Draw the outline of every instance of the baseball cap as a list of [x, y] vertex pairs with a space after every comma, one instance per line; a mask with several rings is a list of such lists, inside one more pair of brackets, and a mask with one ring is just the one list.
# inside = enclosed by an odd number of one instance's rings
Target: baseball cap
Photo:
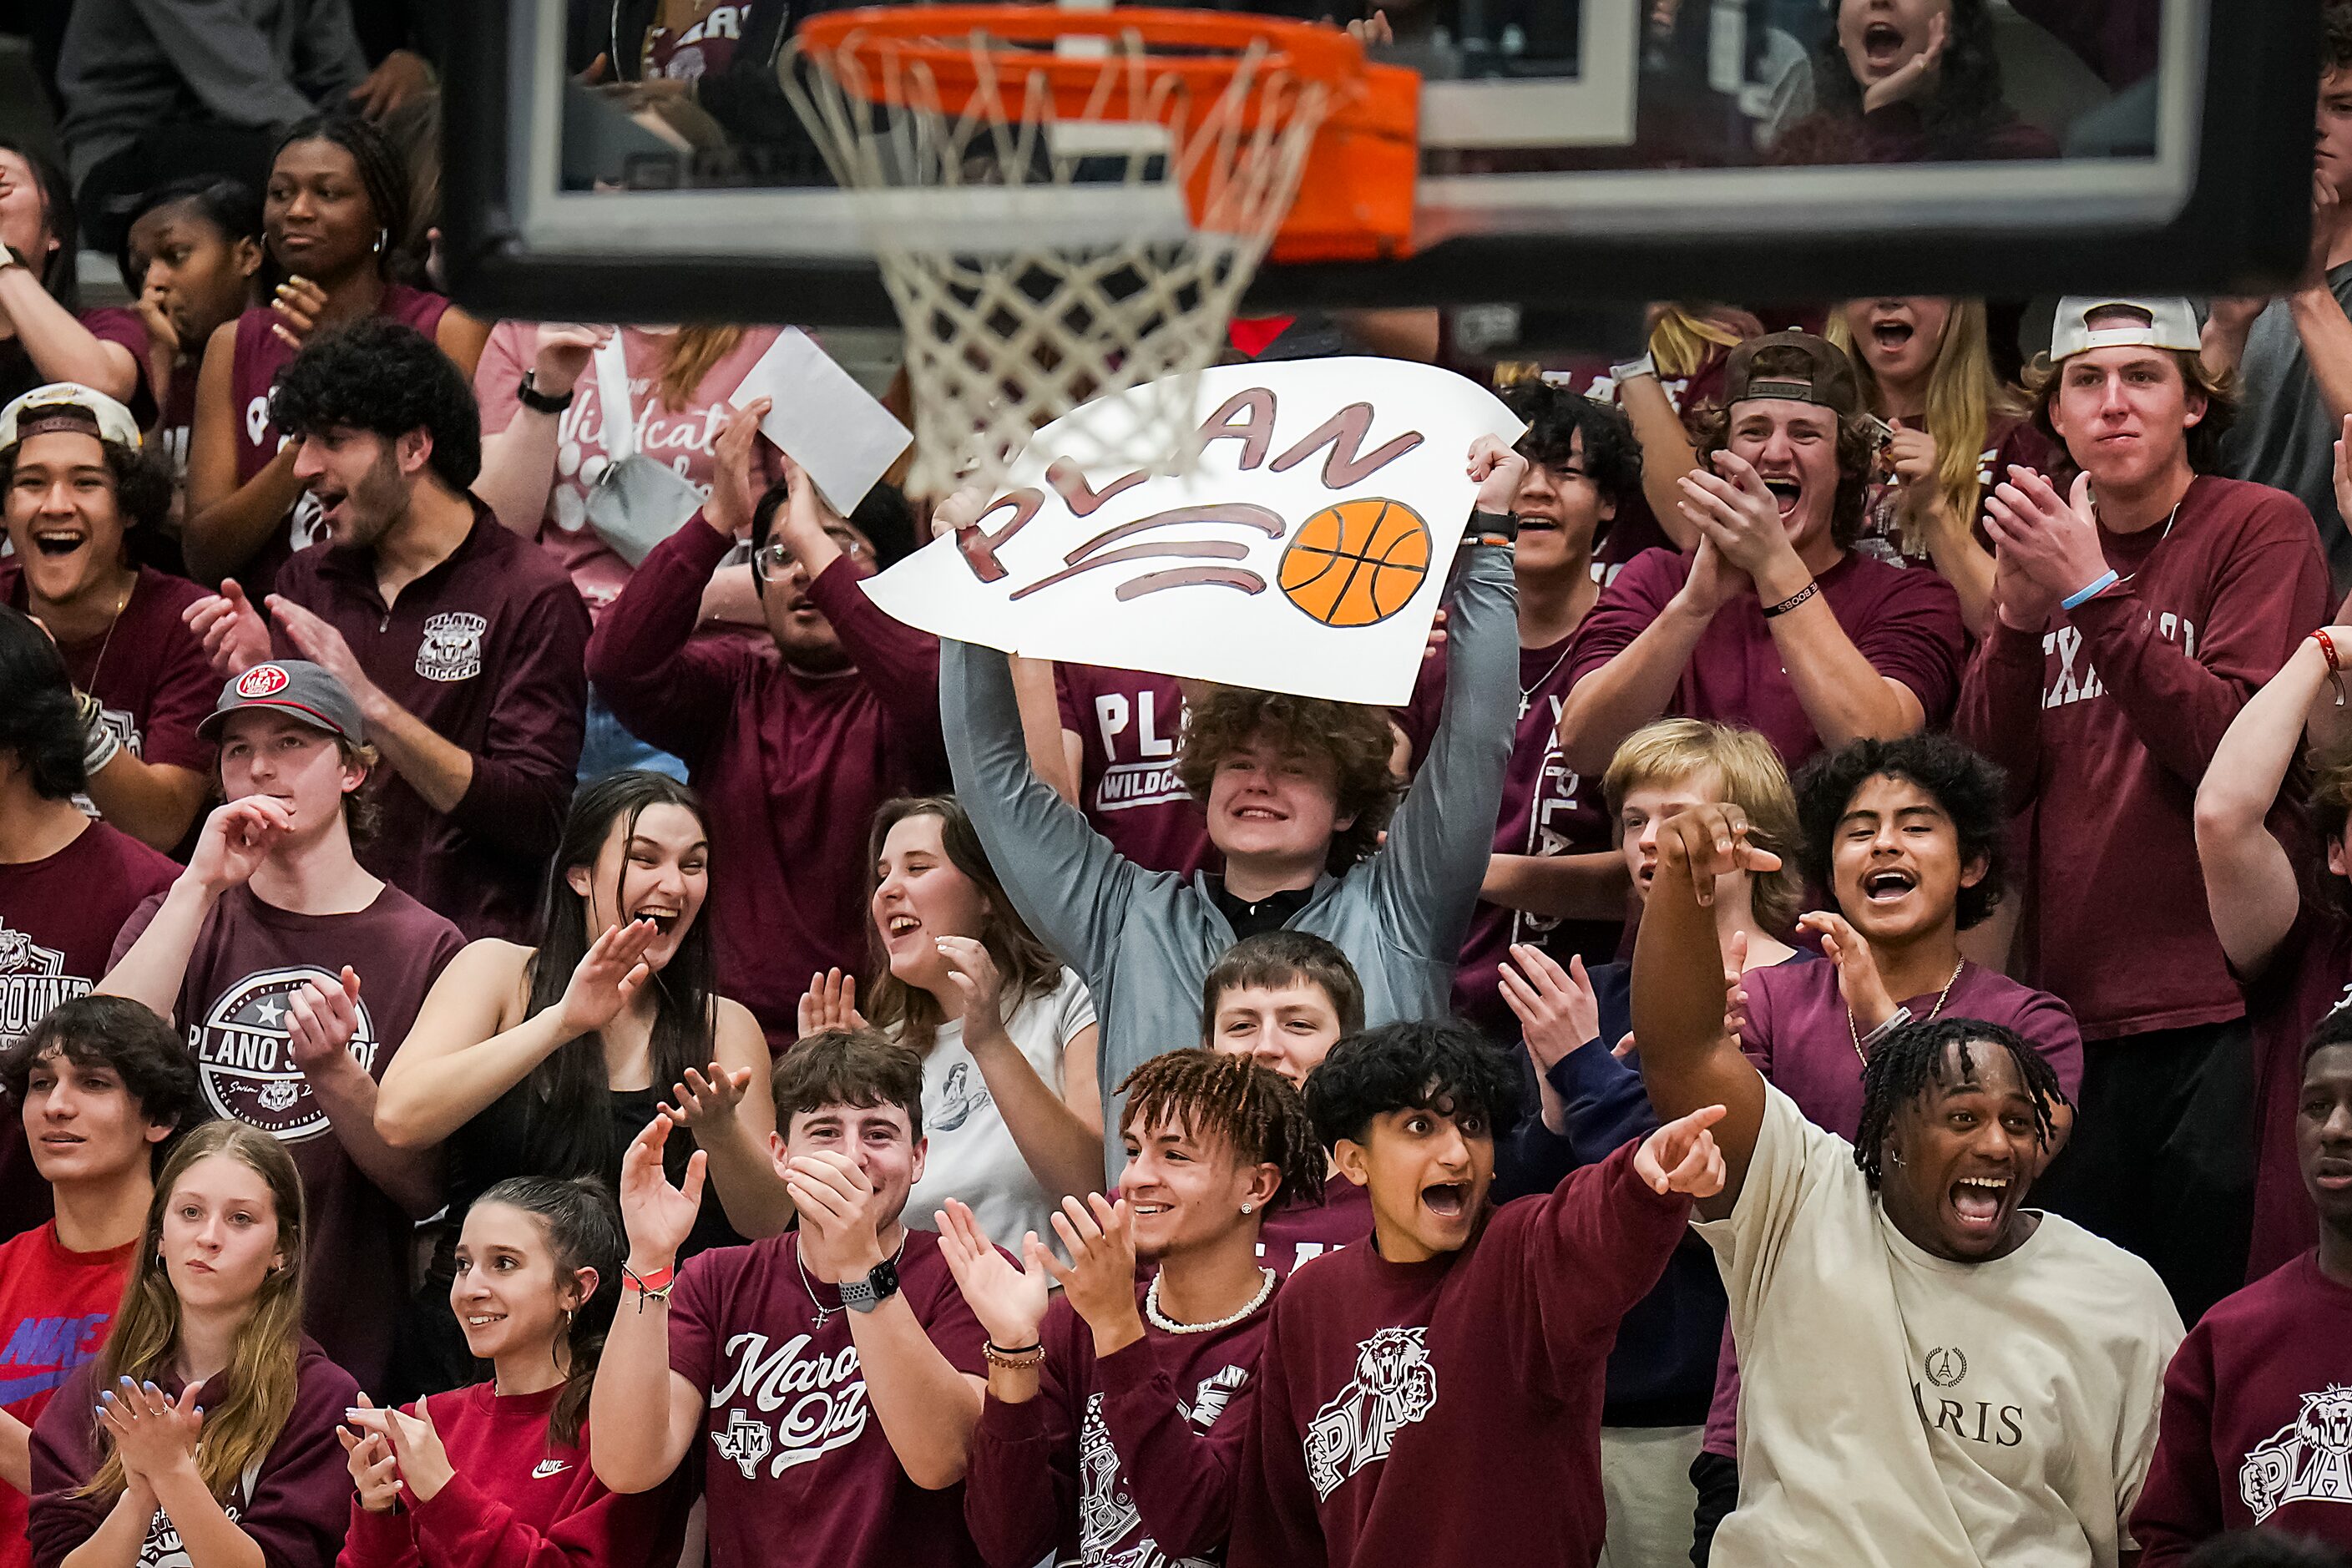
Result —
[[5, 451], [34, 435], [63, 430], [82, 433], [136, 450], [142, 445], [139, 426], [129, 410], [116, 399], [78, 383], [58, 383], [42, 385], [14, 399], [0, 413], [0, 451]]
[[213, 712], [197, 727], [200, 737], [215, 739], [222, 721], [232, 712], [261, 707], [286, 711], [309, 723], [357, 744], [363, 741], [363, 721], [354, 698], [336, 678], [318, 664], [299, 660], [273, 660], [257, 664], [226, 683]]
[[[2186, 298], [2137, 298], [2071, 296], [2061, 299], [2055, 313], [2049, 359], [2054, 363], [2091, 350], [2121, 346], [2146, 346], [2196, 353], [2202, 346], [2194, 308]], [[2091, 317], [2110, 310], [2135, 312], [2148, 318], [2147, 322], [2090, 327]]]
[[[1744, 341], [1731, 352], [1727, 366], [1723, 402], [1725, 408], [1749, 399], [1787, 399], [1830, 407], [1843, 418], [1862, 412], [1861, 392], [1851, 362], [1843, 351], [1822, 337], [1797, 331], [1783, 331]], [[1757, 358], [1777, 350], [1788, 353], [1772, 354], [1775, 359], [1801, 359], [1803, 363], [1760, 373], [1754, 368]]]

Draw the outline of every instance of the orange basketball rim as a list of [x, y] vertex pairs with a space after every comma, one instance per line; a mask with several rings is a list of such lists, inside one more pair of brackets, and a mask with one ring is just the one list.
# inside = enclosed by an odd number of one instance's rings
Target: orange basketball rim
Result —
[[[1243, 60], [1256, 49], [1259, 79], [1320, 84], [1328, 104], [1304, 166], [1297, 197], [1272, 240], [1271, 258], [1281, 262], [1383, 260], [1410, 255], [1414, 187], [1419, 163], [1417, 72], [1367, 61], [1358, 41], [1339, 28], [1247, 14], [1131, 7], [1091, 13], [1033, 5], [895, 5], [820, 13], [799, 26], [796, 47], [820, 64], [840, 56], [862, 68], [854, 74], [869, 101], [885, 102], [900, 72], [880, 68], [885, 62], [922, 70], [946, 113], [965, 114], [985, 89], [982, 60], [997, 67], [996, 79], [1044, 86], [1057, 120], [1104, 121], [1103, 56], [1054, 52], [1060, 39], [1096, 37], [1140, 52], [1155, 85], [1172, 89], [1150, 95], [1161, 123], [1171, 123], [1190, 106], [1213, 102], [1230, 87]], [[1242, 121], [1285, 110], [1274, 94], [1254, 91], [1241, 107]], [[1204, 208], [1207, 172], [1195, 173], [1187, 195], [1196, 220]]]

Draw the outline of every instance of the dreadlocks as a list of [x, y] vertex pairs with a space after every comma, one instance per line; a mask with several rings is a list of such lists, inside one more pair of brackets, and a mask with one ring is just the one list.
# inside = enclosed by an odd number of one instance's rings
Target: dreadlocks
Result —
[[1276, 1165], [1281, 1181], [1267, 1207], [1292, 1202], [1312, 1202], [1319, 1195], [1325, 1173], [1325, 1162], [1301, 1098], [1288, 1081], [1248, 1058], [1192, 1047], [1163, 1054], [1139, 1066], [1118, 1088], [1127, 1098], [1123, 1128], [1152, 1127], [1172, 1119], [1196, 1138], [1209, 1132], [1223, 1138], [1242, 1163]]
[[2032, 1102], [2038, 1136], [2046, 1148], [2054, 1136], [2052, 1107], [2064, 1100], [2054, 1068], [2027, 1042], [2010, 1028], [1976, 1019], [1948, 1017], [1904, 1026], [1882, 1042], [1869, 1058], [1864, 1072], [1864, 1105], [1854, 1143], [1854, 1159], [1873, 1192], [1880, 1187], [1882, 1150], [1897, 1110], [1920, 1099], [1931, 1085], [1939, 1089], [1976, 1081], [1976, 1048], [1995, 1047], [2009, 1053]]

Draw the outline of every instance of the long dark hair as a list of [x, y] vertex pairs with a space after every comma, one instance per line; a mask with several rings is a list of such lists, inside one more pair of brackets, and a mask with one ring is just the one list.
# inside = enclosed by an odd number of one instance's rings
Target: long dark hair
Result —
[[[709, 818], [697, 793], [666, 774], [627, 769], [583, 785], [573, 801], [544, 884], [537, 949], [530, 962], [528, 1016], [559, 1005], [572, 974], [592, 944], [590, 898], [572, 889], [568, 874], [574, 868], [593, 868], [616, 826], [625, 844], [647, 808], [675, 805], [693, 814], [709, 831]], [[611, 1086], [600, 1035], [593, 1032], [567, 1042], [545, 1058], [511, 1093], [522, 1096], [526, 1167], [558, 1176], [593, 1176], [609, 1183], [618, 1163], [610, 1103]], [[650, 1037], [651, 1081], [656, 1092], [682, 1079], [687, 1068], [706, 1067], [715, 1057], [715, 963], [708, 922], [698, 914], [668, 963], [650, 978], [656, 1010]], [[694, 1145], [681, 1128], [667, 1140], [667, 1162], [676, 1175]], [[617, 907], [627, 874], [625, 856], [614, 892]]]
[[[1934, 90], [1919, 102], [1921, 125], [1933, 158], [1965, 159], [1979, 155], [1983, 132], [2016, 118], [2004, 100], [2002, 78], [1994, 38], [1994, 23], [1987, 0], [1951, 0], [1948, 35]], [[1864, 91], [1843, 49], [1834, 8], [1815, 57], [1814, 78], [1818, 108], [1841, 120], [1860, 121]]]
[[[1063, 964], [1026, 926], [992, 868], [978, 834], [966, 811], [953, 796], [896, 797], [877, 812], [869, 843], [868, 868], [878, 868], [885, 841], [897, 823], [925, 815], [940, 819], [942, 847], [950, 863], [980, 889], [991, 906], [979, 939], [995, 964], [1013, 1006], [1034, 996], [1050, 994], [1059, 984]], [[890, 972], [887, 950], [869, 908], [867, 924], [875, 978], [866, 1012], [873, 1024], [927, 1055], [945, 1017], [939, 1002], [929, 992], [905, 984]], [[880, 881], [869, 868], [869, 902]]]
[[79, 226], [78, 212], [66, 174], [55, 163], [30, 146], [11, 138], [0, 137], [0, 153], [14, 153], [29, 166], [41, 200], [44, 226], [48, 236], [58, 242], [57, 248], [43, 255], [24, 258], [37, 274], [47, 293], [69, 310], [79, 309], [78, 262]]
[[601, 1181], [590, 1175], [567, 1179], [534, 1174], [503, 1180], [481, 1194], [475, 1205], [503, 1204], [535, 1216], [547, 1236], [559, 1282], [583, 1268], [594, 1269], [596, 1285], [572, 1315], [565, 1333], [569, 1358], [566, 1379], [549, 1419], [550, 1446], [576, 1447], [587, 1412], [601, 1352], [613, 1320], [625, 1251], [623, 1226], [614, 1197]]

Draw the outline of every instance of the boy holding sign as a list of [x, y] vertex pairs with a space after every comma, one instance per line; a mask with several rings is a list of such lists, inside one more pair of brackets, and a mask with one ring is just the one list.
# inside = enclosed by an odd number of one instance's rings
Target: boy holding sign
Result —
[[[1517, 639], [1509, 513], [1528, 464], [1500, 440], [1483, 436], [1470, 448], [1468, 475], [1480, 488], [1451, 595], [1449, 675], [1442, 719], [1423, 767], [1381, 843], [1379, 828], [1391, 797], [1383, 743], [1376, 779], [1360, 763], [1358, 731], [1388, 732], [1378, 712], [1310, 700], [1222, 692], [1196, 712], [1179, 748], [1179, 767], [1206, 807], [1210, 837], [1225, 862], [1223, 875], [1148, 872], [1117, 853], [1075, 807], [1033, 773], [1024, 747], [1009, 664], [1003, 652], [943, 639], [940, 715], [958, 792], [1020, 912], [1087, 981], [1103, 1023], [1102, 1081], [1115, 1084], [1149, 1058], [1198, 1038], [1197, 1003], [1209, 968], [1240, 936], [1283, 927], [1328, 938], [1360, 971], [1370, 1025], [1444, 1015], [1455, 958], [1486, 868], [1511, 734]], [[1115, 1180], [1124, 1150], [1107, 1140], [1107, 1168]], [[1117, 1107], [1107, 1107], [1106, 1127], [1120, 1126]]]

